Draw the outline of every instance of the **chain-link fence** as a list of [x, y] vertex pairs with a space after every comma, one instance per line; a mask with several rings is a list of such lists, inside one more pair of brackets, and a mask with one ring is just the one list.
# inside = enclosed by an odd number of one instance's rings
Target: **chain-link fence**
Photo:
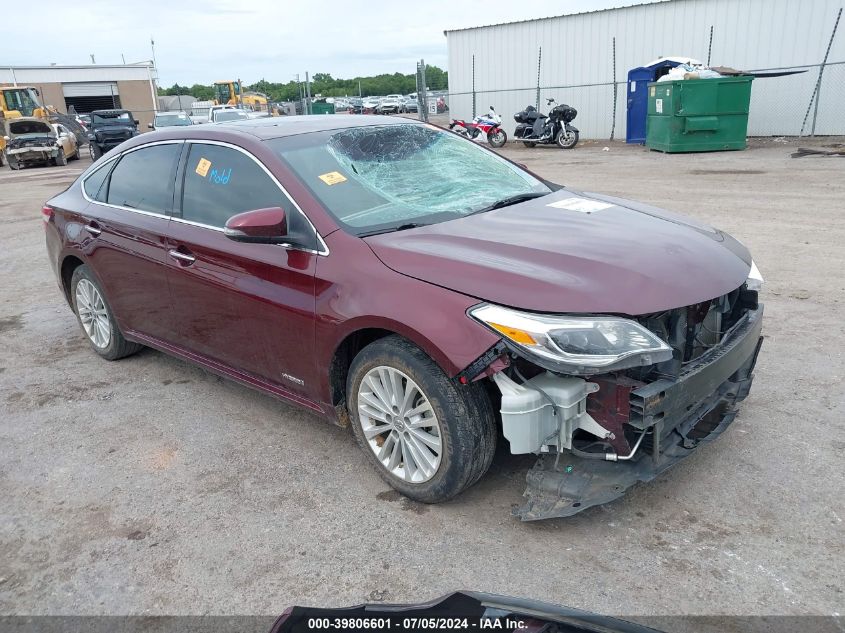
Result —
[[[771, 73], [797, 71], [805, 72], [777, 77], [762, 77], [754, 80], [751, 97], [748, 132], [749, 136], [804, 136], [816, 134], [845, 135], [845, 119], [840, 110], [845, 101], [845, 61], [833, 61], [828, 63], [782, 68], [750, 69], [755, 73]], [[627, 110], [627, 81], [604, 81], [589, 84], [571, 85], [564, 84], [523, 87], [503, 87], [499, 89], [440, 93], [428, 97], [439, 100], [436, 113], [428, 103], [429, 120], [438, 124], [447, 123], [449, 118], [471, 118], [487, 112], [491, 104], [502, 117], [505, 128], [510, 134], [514, 126], [513, 115], [531, 104], [543, 113], [548, 112], [547, 99], [554, 98], [557, 103], [566, 103], [577, 109], [579, 113], [574, 125], [580, 129], [583, 137], [600, 139], [625, 138]]]

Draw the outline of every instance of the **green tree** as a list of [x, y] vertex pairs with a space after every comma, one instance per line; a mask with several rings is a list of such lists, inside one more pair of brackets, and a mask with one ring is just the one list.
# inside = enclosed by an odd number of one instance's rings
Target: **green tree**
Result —
[[[354, 96], [359, 94], [359, 85], [362, 96], [368, 96], [392, 94], [407, 94], [416, 91], [416, 77], [414, 73], [408, 74], [397, 73], [355, 77], [350, 79], [335, 79], [328, 73], [317, 72], [312, 75], [311, 94], [326, 97]], [[275, 83], [263, 79], [243, 88], [265, 94], [273, 101], [294, 101], [300, 98], [300, 85], [295, 80], [284, 83]], [[169, 88], [159, 88], [159, 95], [190, 94], [198, 100], [208, 100], [214, 98], [213, 86], [195, 84], [188, 88], [177, 83]], [[426, 77], [428, 88], [435, 90], [444, 90], [448, 88], [448, 74], [436, 66], [426, 65]], [[305, 85], [302, 80], [301, 89], [304, 95]]]

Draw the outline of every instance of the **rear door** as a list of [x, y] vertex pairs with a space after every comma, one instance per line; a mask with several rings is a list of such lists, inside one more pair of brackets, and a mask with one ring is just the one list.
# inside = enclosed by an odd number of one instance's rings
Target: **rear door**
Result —
[[226, 144], [196, 141], [187, 143], [186, 156], [180, 169], [181, 211], [169, 227], [168, 274], [174, 301], [174, 313], [180, 327], [180, 338], [191, 351], [236, 370], [282, 386], [287, 390], [308, 396], [316, 386], [314, 375], [314, 282], [317, 253], [278, 245], [237, 243], [224, 236], [223, 229], [229, 217], [248, 210], [271, 207], [283, 207], [292, 227], [311, 225], [262, 164], [245, 150]]
[[83, 230], [91, 237], [88, 258], [103, 286], [108, 300], [124, 333], [138, 333], [165, 341], [176, 341], [166, 274], [166, 234], [173, 206], [176, 169], [183, 143], [179, 140], [148, 145], [128, 152], [117, 158], [104, 179], [102, 169], [92, 173], [85, 183], [86, 196], [91, 202], [85, 213]]

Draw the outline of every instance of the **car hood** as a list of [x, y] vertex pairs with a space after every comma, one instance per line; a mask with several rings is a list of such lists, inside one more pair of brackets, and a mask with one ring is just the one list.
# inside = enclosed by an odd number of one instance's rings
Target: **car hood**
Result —
[[562, 313], [579, 312], [642, 315], [685, 306], [716, 298], [741, 286], [750, 271], [751, 255], [738, 241], [719, 230], [644, 204], [592, 193], [562, 189], [552, 194], [515, 205], [426, 227], [366, 237], [366, 242], [385, 265], [402, 274], [494, 303], [532, 311]]

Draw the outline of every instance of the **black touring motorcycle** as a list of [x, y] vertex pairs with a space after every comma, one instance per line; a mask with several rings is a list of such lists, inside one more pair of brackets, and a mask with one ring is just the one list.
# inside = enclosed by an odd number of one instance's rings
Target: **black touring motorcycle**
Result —
[[[527, 147], [533, 147], [537, 144], [557, 144], [564, 149], [573, 149], [579, 140], [579, 130], [569, 124], [577, 115], [577, 110], [566, 104], [558, 104], [551, 109], [548, 116], [537, 111], [535, 107], [529, 105], [522, 111], [515, 114], [514, 119], [518, 124], [514, 133], [515, 138], [522, 140]], [[555, 103], [555, 99], [551, 98], [546, 100], [548, 107]]]

